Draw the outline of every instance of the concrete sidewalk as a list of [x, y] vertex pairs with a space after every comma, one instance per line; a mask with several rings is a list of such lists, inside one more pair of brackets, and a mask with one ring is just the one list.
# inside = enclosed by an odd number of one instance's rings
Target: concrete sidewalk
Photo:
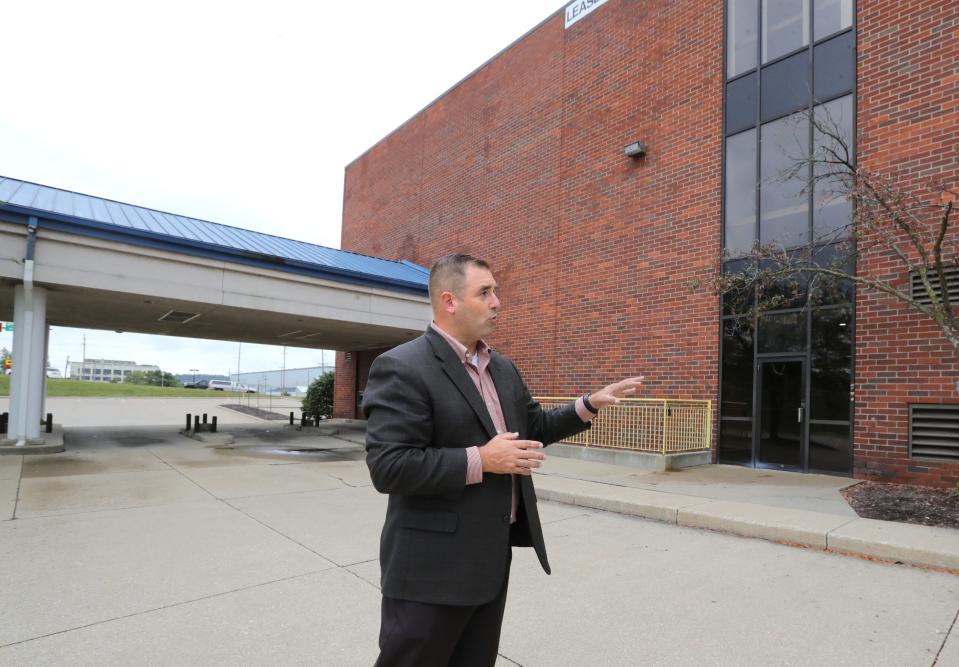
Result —
[[959, 571], [959, 530], [859, 518], [840, 494], [840, 490], [858, 482], [850, 478], [774, 471], [723, 465], [709, 465], [675, 471], [654, 472], [553, 456], [547, 447], [547, 461], [535, 478], [537, 495], [541, 498], [583, 507], [642, 517], [680, 525], [727, 532], [745, 536], [916, 565]]

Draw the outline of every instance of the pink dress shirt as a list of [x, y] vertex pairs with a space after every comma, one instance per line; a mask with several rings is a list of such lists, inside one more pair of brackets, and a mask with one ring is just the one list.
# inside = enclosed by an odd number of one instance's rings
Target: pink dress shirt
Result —
[[[467, 347], [443, 330], [433, 321], [430, 326], [447, 341], [456, 354], [463, 362], [468, 374], [474, 383], [486, 406], [497, 434], [506, 433], [507, 429], [500, 402], [491, 376], [488, 369], [490, 358], [490, 347], [481, 339], [477, 344], [475, 356], [469, 357]], [[478, 446], [466, 447], [467, 463], [466, 485], [482, 483], [483, 479], [482, 465]], [[512, 475], [511, 524], [515, 522], [518, 503], [518, 483], [516, 475]], [[595, 416], [585, 408], [582, 398], [578, 398], [575, 406], [578, 416], [586, 423]]]

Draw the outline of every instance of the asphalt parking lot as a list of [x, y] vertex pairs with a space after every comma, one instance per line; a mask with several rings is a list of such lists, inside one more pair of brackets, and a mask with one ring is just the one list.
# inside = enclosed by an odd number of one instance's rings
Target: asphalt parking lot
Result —
[[[211, 447], [177, 434], [175, 427], [69, 428], [64, 455], [0, 458], [0, 665], [318, 665], [370, 665], [375, 660], [379, 609], [377, 545], [386, 499], [371, 488], [360, 445], [363, 433], [349, 429], [328, 437], [287, 430], [280, 423], [231, 426], [237, 441], [228, 448]], [[546, 577], [530, 550], [515, 550], [499, 665], [959, 665], [959, 640], [953, 627], [959, 607], [959, 579], [955, 575], [849, 557], [544, 501], [539, 504], [554, 574]]]

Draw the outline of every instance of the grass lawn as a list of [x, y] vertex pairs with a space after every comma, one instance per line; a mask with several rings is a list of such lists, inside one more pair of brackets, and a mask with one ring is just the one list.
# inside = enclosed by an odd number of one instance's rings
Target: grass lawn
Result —
[[[178, 388], [99, 382], [94, 382], [64, 379], [47, 379], [47, 397], [76, 396], [101, 397], [200, 397], [219, 398], [245, 396], [255, 397], [256, 393], [246, 395], [233, 392], [225, 392]], [[0, 396], [9, 396], [10, 376], [0, 375]]]

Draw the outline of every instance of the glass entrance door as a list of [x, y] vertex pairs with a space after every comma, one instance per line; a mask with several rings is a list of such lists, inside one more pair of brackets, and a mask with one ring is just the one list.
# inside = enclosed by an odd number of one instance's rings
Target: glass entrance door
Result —
[[800, 359], [759, 360], [760, 418], [758, 440], [757, 465], [802, 470], [805, 448], [805, 420], [804, 361]]

